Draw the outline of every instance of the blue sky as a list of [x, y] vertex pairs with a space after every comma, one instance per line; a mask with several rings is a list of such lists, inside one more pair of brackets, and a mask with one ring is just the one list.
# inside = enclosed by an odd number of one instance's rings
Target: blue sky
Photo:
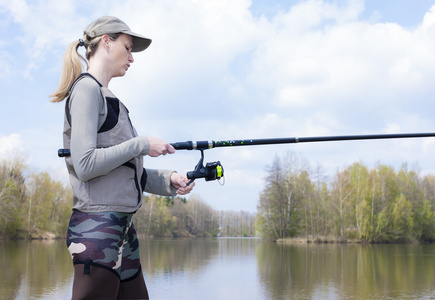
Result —
[[[0, 62], [2, 66], [0, 81], [2, 108], [0, 112], [0, 159], [22, 158], [32, 172], [47, 171], [60, 180], [67, 181], [64, 162], [55, 155], [62, 142], [63, 104], [50, 104], [48, 96], [57, 87], [64, 51], [69, 43], [81, 37], [83, 28], [96, 17], [103, 15], [115, 15], [127, 22], [132, 29], [153, 39], [153, 44], [147, 51], [134, 55], [135, 61], [125, 77], [114, 79], [109, 87], [127, 106], [139, 134], [160, 137], [170, 142], [193, 140], [207, 140], [417, 132], [435, 132], [433, 96], [435, 92], [435, 1], [318, 0], [308, 1], [213, 0], [203, 1], [184, 0], [134, 1], [107, 0], [103, 8], [100, 1], [0, 1]], [[194, 194], [217, 209], [255, 211], [266, 174], [265, 169], [276, 155], [283, 156], [291, 152], [307, 161], [313, 169], [319, 163], [330, 178], [339, 170], [359, 160], [371, 168], [379, 162], [399, 169], [405, 162], [410, 168], [415, 166], [422, 174], [435, 173], [435, 139], [426, 139], [320, 143], [213, 149], [205, 152], [205, 161], [220, 160], [225, 168], [225, 185], [221, 186], [216, 182], [198, 181]], [[147, 167], [177, 169], [180, 173], [192, 170], [199, 158], [199, 152], [179, 151], [171, 156], [144, 159]]]

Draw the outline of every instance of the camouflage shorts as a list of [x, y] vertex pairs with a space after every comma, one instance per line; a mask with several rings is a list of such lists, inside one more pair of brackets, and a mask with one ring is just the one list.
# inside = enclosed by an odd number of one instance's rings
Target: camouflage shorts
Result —
[[90, 265], [103, 267], [112, 271], [122, 280], [127, 280], [135, 277], [141, 270], [139, 255], [139, 245], [135, 229], [132, 220], [133, 213], [106, 212], [98, 213], [86, 213], [74, 210], [71, 217], [67, 234], [67, 246], [72, 258], [74, 265], [79, 264], [85, 264], [85, 273], [90, 271]]

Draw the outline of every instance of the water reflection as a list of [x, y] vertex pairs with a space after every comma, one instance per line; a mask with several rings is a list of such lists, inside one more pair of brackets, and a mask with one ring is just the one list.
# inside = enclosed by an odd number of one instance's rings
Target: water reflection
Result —
[[435, 283], [433, 269], [435, 262], [435, 250], [434, 245], [314, 245], [278, 245], [263, 243], [257, 249], [258, 272], [261, 282], [266, 289], [269, 299], [401, 299], [405, 298], [420, 299], [435, 299]]
[[255, 256], [255, 246], [261, 242], [257, 239], [239, 239], [224, 238], [220, 239], [190, 239], [156, 240], [141, 241], [141, 260], [144, 264], [145, 274], [150, 293], [151, 299], [261, 299], [261, 288], [257, 284], [258, 280]]
[[[435, 299], [435, 276], [433, 270], [435, 263], [435, 245], [304, 245], [300, 244], [286, 245], [265, 242], [255, 239], [164, 239], [160, 240], [141, 240], [141, 258], [146, 279], [152, 299], [366, 299]], [[0, 241], [0, 299], [70, 299], [71, 289], [73, 271], [72, 264], [64, 241]]]
[[1, 264], [0, 277], [1, 286], [0, 289], [0, 299], [65, 299], [68, 295], [72, 280], [72, 271], [71, 259], [63, 241], [0, 241], [0, 260]]

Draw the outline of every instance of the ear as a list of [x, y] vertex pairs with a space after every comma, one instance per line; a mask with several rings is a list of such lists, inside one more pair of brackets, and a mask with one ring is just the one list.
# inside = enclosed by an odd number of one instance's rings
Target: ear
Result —
[[101, 45], [107, 50], [111, 49], [110, 48], [111, 40], [109, 36], [107, 35], [103, 35], [101, 39]]

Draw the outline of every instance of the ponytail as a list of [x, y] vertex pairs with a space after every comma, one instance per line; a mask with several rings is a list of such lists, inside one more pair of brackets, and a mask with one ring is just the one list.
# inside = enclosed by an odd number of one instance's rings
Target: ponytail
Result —
[[[81, 61], [84, 61], [86, 65], [86, 70], [89, 67], [88, 62], [95, 53], [102, 36], [100, 36], [93, 38], [85, 34], [83, 37], [83, 40], [79, 40], [71, 43], [68, 47], [65, 53], [63, 62], [61, 79], [58, 87], [56, 91], [49, 96], [52, 98], [50, 101], [55, 103], [63, 101], [68, 95], [70, 89], [72, 85], [82, 73], [82, 65]], [[83, 45], [86, 49], [86, 59], [76, 50]], [[120, 33], [116, 33], [112, 34], [107, 34], [110, 39], [115, 40], [122, 34]]]
[[80, 41], [75, 41], [70, 44], [65, 52], [63, 64], [61, 73], [61, 77], [60, 82], [58, 87], [54, 93], [49, 96], [52, 98], [50, 101], [55, 103], [63, 101], [68, 95], [70, 88], [76, 79], [81, 75], [82, 71], [82, 61], [84, 61], [87, 67], [88, 65], [87, 61], [83, 57], [77, 50], [80, 45]]

